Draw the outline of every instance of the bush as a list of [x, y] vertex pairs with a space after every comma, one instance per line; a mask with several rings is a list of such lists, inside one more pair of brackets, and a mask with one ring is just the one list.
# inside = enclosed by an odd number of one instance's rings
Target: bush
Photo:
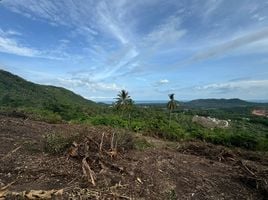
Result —
[[146, 126], [146, 124], [147, 123], [138, 121], [134, 121], [132, 122], [131, 123], [131, 128], [130, 126], [131, 130], [132, 130], [136, 132], [138, 132], [144, 130]]
[[259, 138], [258, 144], [256, 148], [258, 150], [264, 151], [268, 151], [268, 138], [261, 138], [260, 140]]
[[257, 138], [249, 134], [245, 133], [238, 133], [236, 134], [232, 134], [229, 139], [230, 140], [230, 144], [233, 146], [241, 147], [252, 150], [255, 150], [258, 143]]
[[55, 133], [50, 133], [46, 135], [45, 136], [45, 143], [44, 148], [45, 152], [53, 154], [61, 154], [67, 150], [67, 148], [71, 145], [74, 140], [74, 138], [72, 137], [64, 137], [63, 135]]
[[92, 125], [103, 125], [115, 127], [120, 127], [124, 128], [128, 127], [128, 121], [123, 119], [118, 116], [98, 116], [90, 118], [90, 121]]
[[138, 138], [134, 140], [134, 148], [138, 150], [143, 150], [148, 148], [153, 147], [153, 145], [147, 141], [147, 140], [143, 138], [141, 139], [142, 138]]
[[117, 130], [115, 136], [115, 140], [119, 149], [126, 150], [133, 149], [134, 147], [134, 142], [133, 135], [130, 133], [124, 130]]

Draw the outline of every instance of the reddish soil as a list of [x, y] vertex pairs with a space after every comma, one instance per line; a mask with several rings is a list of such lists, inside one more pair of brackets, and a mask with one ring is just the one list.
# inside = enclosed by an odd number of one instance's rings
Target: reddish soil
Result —
[[[19, 192], [27, 190], [40, 190], [63, 189], [63, 199], [168, 199], [172, 200], [180, 199], [268, 199], [268, 157], [266, 153], [246, 151], [238, 149], [231, 149], [200, 142], [184, 142], [178, 143], [168, 142], [153, 138], [141, 136], [134, 136], [146, 140], [154, 146], [143, 150], [122, 148], [114, 158], [107, 156], [101, 157], [105, 162], [106, 170], [97, 164], [99, 152], [95, 152], [94, 143], [100, 144], [102, 133], [109, 135], [119, 130], [103, 127], [95, 127], [65, 124], [50, 124], [42, 122], [0, 116], [0, 189], [6, 185], [12, 183], [8, 188], [9, 191]], [[52, 155], [44, 152], [44, 134], [55, 133], [67, 135], [80, 134], [91, 139], [88, 144], [92, 150], [88, 162], [96, 175], [96, 186], [92, 185], [83, 174], [81, 163], [82, 158], [68, 158], [64, 155]], [[104, 148], [106, 148], [108, 140], [104, 140]], [[19, 198], [10, 196], [9, 200]]]
[[252, 112], [253, 115], [259, 116], [263, 116], [266, 117], [264, 116], [268, 117], [268, 110], [262, 109], [254, 109]]

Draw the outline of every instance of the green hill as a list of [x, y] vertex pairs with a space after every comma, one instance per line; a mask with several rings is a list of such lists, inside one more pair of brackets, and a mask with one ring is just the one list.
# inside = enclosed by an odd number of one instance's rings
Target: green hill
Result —
[[232, 99], [201, 99], [193, 100], [182, 104], [185, 105], [183, 106], [194, 108], [203, 108], [207, 109], [214, 108], [229, 108], [240, 107], [263, 106], [267, 106], [267, 104], [261, 103], [255, 103], [249, 102], [236, 98]]
[[3, 70], [0, 70], [0, 107], [21, 108], [32, 108], [36, 110], [45, 110], [53, 112], [58, 114], [64, 118], [69, 119], [68, 113], [73, 111], [77, 111], [86, 110], [98, 105], [94, 102], [86, 99], [66, 89], [60, 87], [41, 85], [37, 84], [27, 81], [20, 77]]

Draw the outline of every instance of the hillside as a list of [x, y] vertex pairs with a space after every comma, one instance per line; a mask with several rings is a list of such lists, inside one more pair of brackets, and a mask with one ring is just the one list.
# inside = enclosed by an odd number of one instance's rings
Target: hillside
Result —
[[263, 106], [267, 106], [267, 104], [263, 103], [255, 103], [249, 102], [236, 98], [232, 99], [199, 99], [186, 102], [181, 105], [188, 107], [195, 108], [203, 108], [207, 109], [214, 108], [226, 108], [241, 107], [258, 106], [262, 107]]
[[[130, 134], [123, 130], [109, 128], [67, 124], [52, 124], [15, 118], [0, 117], [0, 157], [1, 161], [0, 170], [0, 199], [119, 199], [152, 199], [156, 200], [195, 199], [205, 199], [209, 200], [216, 199], [249, 199], [256, 200], [267, 199], [268, 161], [267, 153], [254, 152], [240, 149], [230, 149], [201, 142], [169, 142], [147, 136], [132, 133]], [[111, 158], [109, 154], [113, 134], [117, 142], [117, 153]], [[74, 140], [81, 149], [79, 156], [75, 156], [76, 146], [70, 145]], [[68, 158], [64, 149], [71, 147], [73, 153]]]
[[5, 106], [17, 107], [21, 106], [28, 107], [34, 107], [43, 108], [49, 105], [54, 104], [61, 105], [84, 106], [88, 106], [96, 104], [92, 101], [87, 100], [80, 96], [66, 89], [60, 87], [40, 85], [27, 81], [20, 77], [3, 70], [0, 70], [0, 105]]

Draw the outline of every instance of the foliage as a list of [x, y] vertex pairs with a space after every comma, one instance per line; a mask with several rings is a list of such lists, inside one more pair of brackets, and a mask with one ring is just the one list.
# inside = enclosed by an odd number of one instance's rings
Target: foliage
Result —
[[194, 108], [211, 109], [228, 108], [232, 108], [236, 107], [245, 108], [245, 107], [258, 105], [258, 104], [245, 101], [238, 99], [196, 99], [198, 100], [194, 100], [184, 103], [185, 106], [190, 108]]
[[170, 101], [168, 102], [167, 107], [170, 111], [171, 113], [176, 107], [176, 102], [174, 98], [175, 94], [169, 94]]
[[124, 129], [122, 130], [117, 130], [115, 136], [115, 140], [118, 147], [119, 148], [125, 150], [133, 149], [134, 147], [134, 141], [133, 134], [129, 132]]
[[116, 108], [123, 111], [131, 109], [131, 108], [133, 105], [133, 101], [129, 95], [129, 93], [125, 90], [121, 90], [117, 96], [116, 100], [115, 105]]
[[144, 150], [148, 148], [152, 147], [154, 146], [145, 139], [143, 138], [136, 138], [134, 141], [134, 148], [138, 150]]
[[68, 137], [61, 135], [63, 134], [55, 133], [49, 133], [44, 136], [45, 138], [45, 143], [44, 148], [45, 152], [47, 152], [53, 154], [60, 154], [64, 153], [67, 149], [72, 143], [74, 140], [74, 138], [72, 137]]
[[[121, 128], [126, 128], [136, 132], [140, 132], [170, 140], [177, 140], [198, 139], [213, 143], [232, 147], [235, 146], [248, 149], [257, 150], [268, 151], [268, 117], [262, 117], [254, 116], [250, 113], [256, 106], [264, 108], [268, 107], [266, 104], [256, 104], [243, 101], [236, 99], [227, 100], [223, 99], [218, 100], [214, 99], [192, 101], [187, 103], [180, 103], [180, 108], [176, 108], [176, 102], [174, 98], [174, 94], [169, 95], [170, 100], [167, 106], [164, 104], [146, 104], [133, 106], [133, 102], [128, 92], [124, 90], [120, 91], [116, 99], [116, 110], [112, 107], [105, 105], [100, 105], [87, 100], [65, 89], [57, 87], [37, 85], [0, 69], [0, 114], [16, 117], [28, 118], [45, 121], [51, 123], [59, 123], [64, 121], [68, 121], [72, 123], [82, 123], [94, 125], [102, 125]], [[214, 117], [220, 119], [229, 120], [231, 125], [229, 128], [225, 129], [214, 128], [214, 129], [205, 128], [191, 121], [194, 115]], [[52, 133], [46, 136], [46, 150], [55, 153], [59, 153], [63, 151], [70, 142], [69, 138], [64, 137], [59, 134]], [[129, 113], [128, 117], [124, 115]]]
[[0, 107], [7, 107], [20, 110], [21, 109], [31, 114], [35, 114], [39, 117], [43, 117], [47, 115], [53, 120], [50, 121], [60, 121], [61, 119], [68, 120], [76, 118], [83, 116], [88, 116], [91, 110], [98, 109], [99, 105], [91, 101], [87, 100], [80, 96], [66, 89], [58, 87], [41, 85], [35, 84], [27, 81], [17, 76], [5, 71], [0, 70]]
[[103, 116], [97, 115], [99, 116], [91, 117], [89, 121], [92, 125], [104, 125], [113, 127], [117, 127], [126, 128], [128, 126], [128, 122], [124, 119], [123, 119], [120, 117], [115, 115]]
[[168, 198], [167, 196], [167, 199], [170, 200], [177, 200], [178, 198], [174, 189], [173, 189], [171, 190], [167, 193]]
[[176, 108], [176, 102], [174, 98], [174, 95], [176, 94], [170, 94], [168, 95], [170, 99], [171, 100], [167, 103], [167, 107], [169, 111], [169, 128], [170, 126], [171, 119], [171, 115], [172, 111]]

